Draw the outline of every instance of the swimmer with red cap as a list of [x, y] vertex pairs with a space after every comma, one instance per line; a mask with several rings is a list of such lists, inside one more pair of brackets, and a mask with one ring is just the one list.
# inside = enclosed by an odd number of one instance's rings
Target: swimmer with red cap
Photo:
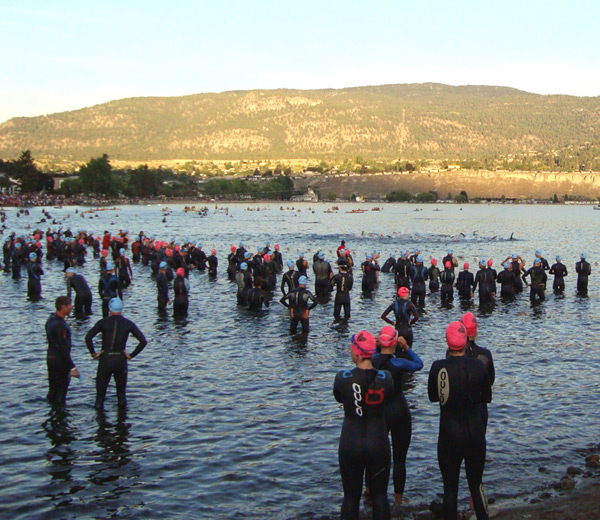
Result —
[[[419, 317], [416, 307], [409, 299], [410, 292], [408, 288], [403, 286], [398, 289], [398, 298], [390, 305], [386, 309], [381, 316], [381, 319], [394, 326], [400, 336], [404, 338], [410, 347], [413, 343], [413, 335], [412, 326], [418, 321]], [[395, 319], [393, 322], [387, 315], [394, 313]]]
[[437, 259], [433, 258], [431, 260], [431, 265], [428, 269], [429, 284], [429, 288], [430, 292], [437, 292], [440, 287], [440, 283], [439, 279], [441, 273], [439, 267], [437, 267]]
[[[394, 507], [402, 505], [406, 479], [406, 458], [412, 434], [411, 414], [405, 397], [402, 390], [403, 379], [407, 373], [411, 373], [423, 369], [423, 363], [421, 359], [409, 346], [405, 339], [399, 335], [393, 326], [384, 326], [377, 337], [377, 342], [382, 352], [373, 356], [372, 361], [374, 368], [381, 370], [386, 370], [391, 373], [394, 383], [394, 394], [385, 410], [386, 423], [391, 433], [393, 454]], [[394, 353], [397, 347], [406, 353], [408, 359], [394, 357]]]
[[454, 298], [453, 289], [455, 278], [454, 267], [451, 261], [447, 260], [444, 263], [444, 270], [440, 273], [441, 289], [441, 301], [452, 302]]
[[463, 266], [463, 270], [458, 275], [456, 284], [458, 291], [459, 296], [464, 300], [469, 300], [473, 297], [474, 285], [474, 275], [469, 270], [469, 265], [466, 261]]
[[187, 315], [189, 304], [189, 293], [190, 287], [189, 280], [186, 276], [186, 271], [182, 266], [176, 269], [176, 276], [173, 282], [174, 297], [173, 304], [173, 315], [183, 317]]
[[376, 351], [376, 340], [369, 331], [360, 331], [352, 336], [350, 340], [351, 357], [356, 366], [353, 370], [343, 370], [337, 373], [333, 390], [336, 401], [343, 404], [344, 416], [338, 451], [340, 471], [343, 485], [344, 495], [340, 518], [358, 519], [365, 471], [369, 478], [369, 482], [373, 513], [373, 519], [390, 519], [390, 513], [387, 495], [391, 458], [388, 430], [385, 419], [385, 409], [393, 395], [394, 386], [391, 374], [387, 371], [379, 371], [374, 368], [371, 359]]
[[[469, 487], [477, 519], [488, 520], [487, 502], [483, 490], [482, 482], [486, 451], [485, 427], [480, 410], [481, 403], [491, 403], [492, 393], [488, 374], [481, 361], [466, 356], [468, 336], [467, 329], [463, 323], [455, 321], [449, 324], [446, 330], [446, 341], [449, 352], [448, 358], [435, 361], [430, 369], [428, 381], [428, 392], [430, 401], [440, 403], [440, 424], [438, 442], [438, 460], [442, 476], [444, 489], [443, 502], [443, 516], [448, 519], [457, 517], [457, 509], [458, 481], [462, 462], [464, 459]], [[473, 323], [467, 319], [466, 320], [471, 328]]]

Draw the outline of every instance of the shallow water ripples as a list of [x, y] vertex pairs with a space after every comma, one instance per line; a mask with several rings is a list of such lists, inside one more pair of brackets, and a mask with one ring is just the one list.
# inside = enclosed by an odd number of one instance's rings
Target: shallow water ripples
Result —
[[[323, 300], [311, 315], [311, 331], [307, 338], [289, 336], [287, 312], [276, 302], [258, 316], [235, 307], [235, 287], [224, 277], [226, 252], [242, 238], [255, 251], [268, 238], [280, 244], [285, 259], [322, 247], [331, 259], [343, 237], [359, 262], [365, 250], [381, 249], [383, 256], [420, 246], [426, 256], [442, 257], [450, 245], [461, 262], [490, 257], [501, 260], [515, 249], [531, 258], [534, 249], [541, 247], [549, 260], [562, 253], [571, 272], [576, 254], [591, 245], [590, 258], [600, 257], [588, 225], [592, 208], [472, 206], [447, 206], [440, 213], [412, 212], [413, 206], [385, 206], [384, 212], [358, 215], [312, 213], [305, 204], [302, 213], [280, 210], [277, 204], [262, 212], [247, 212], [243, 206], [231, 207], [229, 216], [211, 214], [204, 219], [173, 207], [165, 228], [159, 207], [120, 209], [131, 232], [139, 228], [162, 237], [201, 238], [206, 248], [217, 247], [221, 261], [219, 279], [211, 282], [205, 274], [192, 273], [189, 318], [181, 321], [157, 316], [154, 284], [147, 268], [134, 265], [134, 283], [125, 296], [125, 312], [148, 337], [150, 345], [130, 365], [127, 414], [117, 413], [114, 386], [110, 386], [104, 415], [93, 411], [95, 366], [82, 340], [99, 315], [99, 301], [94, 302], [95, 315], [87, 319], [71, 319], [74, 360], [82, 372], [83, 382], [72, 381], [66, 414], [51, 413], [44, 399], [47, 390], [43, 327], [55, 296], [65, 291], [60, 265], [46, 263], [42, 300], [34, 304], [25, 300], [26, 278], [16, 282], [6, 275], [1, 276], [3, 332], [0, 342], [5, 361], [0, 367], [5, 406], [0, 409], [2, 455], [0, 516], [14, 518], [266, 518], [280, 519], [337, 516], [342, 494], [337, 462], [337, 447], [343, 412], [331, 395], [335, 371], [350, 366], [348, 338], [359, 329], [378, 330], [384, 323], [378, 318], [394, 296], [392, 276], [382, 275], [380, 286], [370, 299], [360, 295], [360, 275], [356, 276], [350, 324], [332, 322], [333, 298]], [[499, 303], [492, 309], [479, 309], [478, 304], [441, 307], [438, 295], [430, 296], [415, 332], [415, 347], [426, 367], [410, 379], [407, 394], [413, 417], [413, 438], [408, 458], [407, 496], [413, 504], [426, 504], [443, 491], [436, 456], [439, 410], [426, 399], [427, 367], [444, 355], [443, 330], [468, 308], [479, 316], [480, 343], [494, 353], [497, 375], [490, 415], [485, 483], [489, 495], [499, 497], [535, 491], [560, 477], [568, 465], [580, 463], [579, 449], [597, 439], [598, 427], [594, 415], [600, 383], [594, 368], [600, 361], [597, 345], [599, 312], [597, 275], [592, 275], [590, 299], [574, 297], [575, 275], [570, 273], [564, 299], [547, 292], [546, 303], [532, 307], [524, 294], [513, 303]], [[492, 238], [518, 230], [519, 242], [478, 241], [443, 239], [458, 232]], [[89, 221], [98, 232], [113, 228], [114, 212]], [[97, 261], [90, 261], [81, 271], [96, 293]], [[462, 505], [468, 503], [466, 483], [461, 484]]]

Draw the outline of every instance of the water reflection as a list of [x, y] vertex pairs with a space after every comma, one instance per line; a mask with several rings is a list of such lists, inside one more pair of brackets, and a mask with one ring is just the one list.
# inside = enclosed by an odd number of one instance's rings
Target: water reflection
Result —
[[76, 454], [71, 445], [76, 439], [76, 428], [70, 425], [70, 413], [63, 407], [53, 407], [49, 413], [48, 419], [41, 425], [51, 443], [51, 448], [45, 453], [46, 460], [50, 462], [48, 472], [52, 480], [61, 480], [66, 482], [70, 481]]

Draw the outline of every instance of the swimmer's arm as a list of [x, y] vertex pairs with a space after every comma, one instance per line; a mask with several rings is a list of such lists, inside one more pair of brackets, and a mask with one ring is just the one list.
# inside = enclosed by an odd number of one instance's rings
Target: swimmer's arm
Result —
[[132, 324], [132, 328], [131, 328], [130, 332], [139, 342], [137, 346], [133, 352], [129, 356], [126, 352], [126, 357], [129, 359], [136, 357], [145, 347], [147, 345], [147, 341], [144, 335], [135, 324]]
[[431, 402], [439, 402], [438, 386], [437, 381], [438, 370], [435, 361], [430, 370], [428, 378], [428, 397]]
[[395, 322], [388, 318], [387, 317], [394, 307], [390, 306], [384, 311], [385, 312], [381, 315], [381, 319], [388, 323], [392, 325], [395, 325]]
[[96, 354], [93, 342], [93, 338], [100, 332], [101, 328], [101, 321], [98, 321], [88, 332], [85, 337], [85, 342], [88, 349], [91, 355], [96, 359]]
[[286, 307], [289, 308], [290, 306], [288, 302], [290, 295], [290, 293], [289, 293], [285, 295], [280, 299], [280, 303]]

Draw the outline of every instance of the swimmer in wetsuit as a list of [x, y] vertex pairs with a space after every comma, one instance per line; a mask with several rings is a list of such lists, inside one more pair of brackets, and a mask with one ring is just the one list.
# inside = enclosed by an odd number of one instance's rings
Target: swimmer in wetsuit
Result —
[[[398, 332], [398, 334], [404, 338], [410, 347], [412, 347], [413, 341], [413, 336], [412, 325], [418, 321], [419, 317], [417, 310], [414, 304], [408, 300], [409, 296], [409, 289], [401, 286], [398, 290], [398, 298], [381, 314], [381, 319], [394, 326]], [[387, 317], [393, 311], [395, 318], [395, 322]]]
[[73, 307], [69, 298], [65, 296], [59, 296], [55, 302], [56, 312], [50, 316], [46, 323], [45, 328], [48, 343], [47, 362], [49, 389], [47, 399], [52, 405], [65, 405], [68, 388], [71, 376], [79, 378], [80, 374], [71, 358], [71, 331], [65, 319], [70, 313]]
[[92, 293], [85, 279], [82, 275], [77, 274], [74, 268], [69, 268], [65, 271], [67, 290], [67, 296], [71, 298], [72, 289], [75, 291], [75, 304], [74, 309], [76, 314], [80, 314], [84, 312], [88, 315], [92, 313]]
[[363, 274], [362, 283], [362, 291], [366, 293], [370, 293], [374, 290], [377, 283], [377, 272], [380, 270], [378, 265], [374, 259], [372, 254], [368, 253], [366, 256], [366, 260], [361, 265], [361, 269]]
[[553, 289], [556, 294], [559, 294], [563, 292], [565, 288], [565, 284], [564, 279], [568, 274], [566, 266], [561, 262], [562, 259], [560, 255], [557, 255], [555, 259], [556, 263], [552, 265], [549, 271], [549, 274], [554, 275]]
[[294, 270], [295, 264], [294, 260], [287, 260], [288, 271], [283, 274], [280, 288], [282, 293], [284, 296], [289, 292], [293, 290], [297, 287], [297, 281], [300, 275]]
[[428, 280], [429, 272], [423, 265], [423, 258], [421, 254], [418, 254], [414, 260], [415, 264], [411, 269], [410, 273], [412, 285], [411, 302], [418, 307], [424, 307], [425, 301], [426, 286], [425, 282]]
[[[99, 410], [103, 408], [106, 392], [111, 376], [114, 377], [119, 407], [123, 409], [126, 405], [126, 390], [128, 367], [127, 361], [133, 359], [147, 346], [147, 339], [134, 323], [122, 316], [123, 302], [118, 298], [112, 298], [109, 303], [110, 316], [104, 318], [96, 323], [85, 336], [85, 343], [93, 359], [99, 361], [96, 379], [96, 399], [94, 407]], [[126, 350], [126, 345], [129, 334], [133, 335], [139, 343], [132, 353], [128, 354]], [[98, 333], [102, 333], [102, 347], [100, 352], [95, 351], [93, 339]]]
[[109, 312], [108, 307], [108, 302], [113, 298], [118, 297], [122, 299], [122, 289], [121, 289], [118, 277], [114, 274], [115, 266], [112, 261], [107, 261], [106, 266], [106, 271], [101, 276], [99, 280], [98, 289], [100, 297], [102, 300], [102, 309], [103, 317], [107, 317]]
[[491, 402], [492, 394], [487, 371], [480, 360], [466, 357], [467, 339], [467, 330], [461, 322], [452, 322], [446, 330], [446, 339], [450, 354], [448, 358], [435, 361], [430, 369], [428, 381], [428, 393], [430, 401], [440, 403], [440, 423], [438, 441], [438, 460], [444, 485], [443, 506], [444, 519], [457, 519], [458, 510], [457, 499], [461, 463], [464, 459], [469, 488], [478, 520], [485, 520], [489, 518], [482, 483], [486, 452], [485, 429], [479, 404]]
[[334, 302], [334, 317], [336, 320], [340, 318], [342, 306], [344, 310], [344, 319], [350, 319], [351, 309], [350, 291], [353, 285], [353, 278], [352, 274], [347, 272], [347, 268], [346, 264], [339, 264], [339, 273], [334, 276], [332, 280], [333, 284], [336, 289], [335, 301]]
[[440, 286], [440, 280], [439, 282], [440, 274], [440, 270], [437, 266], [437, 259], [433, 258], [431, 260], [431, 265], [428, 270], [429, 285], [429, 289], [431, 293], [439, 291]]
[[298, 280], [298, 287], [285, 295], [280, 299], [280, 303], [289, 309], [291, 318], [290, 327], [290, 332], [296, 335], [298, 323], [301, 323], [303, 333], [309, 333], [309, 319], [310, 311], [318, 304], [311, 292], [306, 289], [307, 280], [306, 276], [301, 275]]
[[[545, 300], [545, 295], [544, 291], [546, 286], [547, 276], [539, 258], [535, 257], [533, 266], [522, 275], [522, 279], [530, 288], [530, 302], [541, 301]], [[527, 283], [526, 279], [527, 275], [531, 277], [531, 283]]]
[[386, 520], [390, 518], [389, 504], [387, 500], [387, 491], [390, 468], [390, 447], [385, 416], [386, 406], [393, 397], [394, 385], [390, 372], [374, 370], [371, 359], [376, 350], [375, 338], [369, 331], [361, 331], [351, 337], [351, 357], [357, 368], [339, 371], [335, 379], [333, 391], [336, 400], [344, 405], [344, 417], [338, 451], [339, 463], [344, 493], [341, 515], [342, 520], [358, 520], [363, 483], [363, 477], [366, 472], [370, 488], [374, 520]]
[[449, 261], [444, 262], [444, 270], [440, 274], [441, 287], [440, 296], [442, 301], [452, 302], [454, 298], [453, 287], [455, 277], [453, 264]]
[[35, 252], [31, 252], [28, 257], [29, 261], [27, 265], [28, 281], [27, 288], [28, 298], [32, 301], [37, 301], [40, 299], [42, 290], [41, 281], [41, 277], [44, 273], [41, 264], [38, 260], [38, 256]]
[[457, 279], [456, 284], [458, 291], [460, 297], [465, 300], [472, 298], [473, 294], [474, 278], [473, 274], [469, 270], [469, 264], [465, 262], [463, 266], [463, 270], [458, 275]]
[[586, 261], [587, 255], [585, 252], [580, 255], [580, 261], [576, 263], [576, 273], [578, 274], [577, 283], [577, 294], [581, 296], [587, 296], [588, 292], [588, 279], [591, 272], [591, 265]]
[[[393, 326], [387, 326], [382, 328], [377, 339], [377, 343], [381, 348], [381, 354], [375, 354], [372, 359], [373, 368], [380, 370], [386, 370], [391, 373], [394, 384], [394, 390], [393, 395], [386, 407], [385, 413], [387, 428], [391, 432], [393, 460], [393, 478], [395, 498], [394, 505], [398, 506], [402, 503], [406, 479], [406, 458], [412, 435], [411, 413], [402, 389], [404, 375], [423, 369], [423, 363], [419, 356], [409, 347], [405, 339], [399, 335]], [[408, 359], [393, 357], [397, 345], [408, 355]]]
[[190, 286], [189, 279], [185, 277], [186, 273], [184, 267], [179, 267], [176, 271], [176, 276], [173, 282], [174, 297], [173, 308], [173, 316], [186, 316], [188, 312], [189, 301], [188, 297]]
[[161, 314], [165, 313], [167, 305], [170, 303], [169, 290], [170, 285], [167, 275], [168, 266], [167, 262], [163, 261], [159, 264], [159, 272], [156, 277], [157, 294], [158, 312]]
[[504, 270], [499, 273], [497, 277], [497, 282], [501, 285], [501, 290], [500, 295], [504, 298], [514, 298], [515, 294], [515, 275], [512, 269], [512, 264], [507, 261], [503, 264]]

